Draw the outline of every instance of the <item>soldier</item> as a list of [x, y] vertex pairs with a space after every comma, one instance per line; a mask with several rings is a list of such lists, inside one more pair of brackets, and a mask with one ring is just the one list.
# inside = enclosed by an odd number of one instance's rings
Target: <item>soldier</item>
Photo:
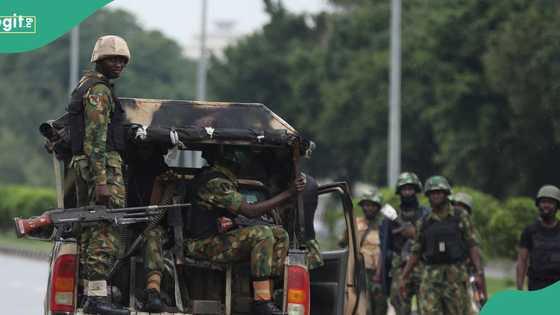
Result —
[[421, 270], [421, 266], [415, 269], [411, 278], [407, 283], [407, 294], [402, 297], [399, 293], [399, 286], [398, 280], [410, 254], [410, 250], [415, 231], [414, 226], [418, 220], [428, 213], [429, 209], [420, 205], [418, 199], [417, 194], [422, 191], [422, 185], [417, 175], [410, 172], [406, 172], [399, 175], [396, 186], [396, 193], [400, 198], [400, 206], [398, 210], [399, 215], [406, 224], [406, 226], [399, 226], [398, 223], [385, 219], [382, 223], [380, 230], [381, 246], [382, 250], [380, 267], [376, 276], [376, 281], [383, 281], [385, 293], [390, 295], [390, 299], [391, 303], [395, 309], [397, 315], [409, 315], [411, 311], [412, 297], [418, 294]]
[[206, 168], [193, 179], [190, 190], [192, 206], [192, 212], [188, 223], [189, 231], [185, 244], [186, 255], [202, 259], [207, 259], [213, 262], [224, 263], [248, 259], [251, 263], [254, 293], [253, 314], [260, 315], [283, 314], [272, 301], [273, 292], [272, 278], [282, 274], [289, 244], [288, 234], [283, 228], [275, 226], [259, 225], [240, 228], [236, 228], [233, 223], [235, 216], [240, 214], [250, 218], [262, 216], [278, 206], [288, 201], [298, 192], [304, 191], [305, 179], [301, 176], [296, 179], [294, 186], [270, 199], [261, 202], [248, 204], [240, 193], [235, 180], [241, 165], [242, 153], [231, 148], [224, 148], [224, 153], [213, 155], [206, 151], [204, 157], [211, 166]]
[[[104, 205], [108, 207], [125, 207], [125, 190], [123, 178], [121, 153], [125, 149], [124, 126], [123, 128], [124, 112], [117, 97], [115, 96], [111, 80], [119, 78], [130, 59], [130, 52], [124, 39], [117, 36], [110, 35], [98, 38], [92, 53], [91, 62], [95, 64], [95, 70], [86, 72], [73, 92], [68, 109], [70, 118], [69, 125], [73, 158], [71, 164], [77, 174], [76, 185], [78, 206], [91, 204]], [[83, 227], [80, 237], [80, 256], [83, 278], [87, 280], [87, 287], [84, 288], [86, 297], [83, 311], [93, 314], [128, 314], [127, 310], [119, 309], [110, 303], [107, 295], [108, 289], [107, 282], [110, 271], [120, 250], [120, 241], [118, 233], [110, 223], [100, 223], [94, 226]]]
[[377, 194], [370, 194], [364, 196], [359, 203], [363, 210], [365, 218], [358, 218], [357, 221], [358, 236], [360, 251], [364, 259], [364, 263], [366, 270], [366, 285], [369, 295], [369, 313], [372, 315], [386, 315], [388, 306], [387, 299], [379, 284], [374, 282], [374, 280], [378, 267], [380, 252], [380, 247], [378, 223], [377, 218], [380, 210], [383, 205], [383, 201], [381, 195]]
[[469, 257], [476, 268], [476, 284], [484, 290], [484, 295], [486, 295], [482, 268], [480, 262], [480, 256], [475, 233], [470, 219], [465, 212], [454, 208], [450, 205], [448, 197], [451, 193], [451, 188], [447, 180], [441, 176], [433, 176], [427, 180], [425, 187], [425, 194], [428, 198], [432, 209], [431, 213], [420, 220], [417, 224], [416, 231], [417, 231], [412, 249], [412, 255], [406, 265], [400, 279], [400, 286], [401, 294], [406, 294], [406, 284], [415, 266], [422, 260], [424, 265], [420, 290], [420, 311], [422, 315], [467, 314], [469, 307], [465, 305], [467, 290], [466, 286], [468, 277], [465, 260]]
[[[449, 198], [451, 203], [456, 209], [460, 209], [466, 213], [470, 216], [472, 215], [473, 204], [473, 200], [472, 196], [463, 192], [459, 192], [454, 194]], [[472, 297], [476, 303], [478, 308], [482, 307], [486, 300], [486, 296], [483, 296], [481, 288], [473, 288]], [[467, 270], [470, 275], [476, 275], [476, 269], [473, 263], [467, 258]], [[471, 306], [472, 304], [471, 293], [465, 296], [466, 300], [464, 305]], [[478, 240], [479, 235], [473, 222], [473, 227]], [[472, 307], [469, 307], [470, 312], [467, 314], [475, 314], [475, 313]], [[481, 265], [484, 265], [481, 256]], [[470, 276], [468, 284], [470, 287], [470, 280]]]
[[528, 277], [528, 290], [538, 290], [546, 287], [554, 283], [560, 279], [560, 225], [557, 220], [556, 216], [560, 201], [560, 188], [550, 185], [544, 185], [538, 192], [535, 203], [538, 208], [539, 214], [539, 218], [532, 224], [527, 226], [523, 231], [520, 238], [518, 253], [516, 274], [517, 286], [518, 290], [523, 290], [526, 274]]

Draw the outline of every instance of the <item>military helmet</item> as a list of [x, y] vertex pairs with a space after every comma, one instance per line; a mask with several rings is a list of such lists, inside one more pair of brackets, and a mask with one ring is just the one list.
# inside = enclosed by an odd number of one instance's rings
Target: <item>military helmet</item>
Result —
[[473, 207], [473, 200], [472, 196], [466, 193], [462, 192], [459, 192], [451, 196], [454, 197], [450, 200], [453, 202], [461, 203], [465, 205], [469, 208], [472, 209]]
[[369, 193], [362, 196], [358, 204], [358, 205], [362, 206], [363, 203], [368, 201], [373, 203], [379, 205], [379, 207], [383, 207], [384, 202], [383, 199], [382, 195], [378, 193]]
[[397, 180], [396, 187], [396, 193], [399, 194], [400, 190], [403, 186], [408, 184], [413, 185], [417, 193], [421, 192], [422, 190], [422, 184], [419, 178], [415, 173], [409, 172], [405, 172], [400, 174]]
[[111, 56], [121, 56], [126, 58], [127, 62], [129, 62], [131, 58], [130, 51], [126, 42], [123, 38], [115, 35], [106, 35], [98, 38], [93, 49], [91, 59], [91, 63], [96, 62], [106, 57]]
[[557, 187], [553, 185], [545, 185], [540, 188], [537, 194], [536, 200], [536, 204], [538, 204], [539, 200], [542, 198], [549, 198], [555, 200], [560, 204], [560, 189]]
[[426, 181], [424, 189], [424, 193], [427, 195], [429, 192], [439, 190], [445, 191], [448, 195], [451, 194], [451, 187], [448, 181], [445, 177], [437, 175], [431, 177]]

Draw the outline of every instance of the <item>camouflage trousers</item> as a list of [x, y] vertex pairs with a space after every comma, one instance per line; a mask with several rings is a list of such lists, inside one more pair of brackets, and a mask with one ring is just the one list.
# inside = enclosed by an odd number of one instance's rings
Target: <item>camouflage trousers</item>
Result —
[[366, 286], [368, 294], [369, 300], [369, 315], [386, 315], [388, 308], [387, 297], [384, 293], [380, 285], [373, 282], [375, 276], [376, 270], [366, 269]]
[[321, 255], [319, 245], [317, 240], [313, 239], [311, 239], [311, 240], [304, 241], [308, 251], [307, 256], [308, 269], [311, 270], [315, 269], [324, 265], [324, 262]]
[[[80, 247], [80, 259], [81, 273], [82, 277], [88, 280], [101, 280], [106, 279], [114, 264], [122, 248], [118, 231], [109, 223], [101, 222], [95, 225], [87, 226], [83, 227], [79, 237]], [[72, 164], [76, 173], [76, 186], [77, 202], [78, 206], [92, 205], [95, 204], [95, 183], [88, 159], [85, 155], [73, 157]], [[116, 152], [111, 152], [111, 158], [107, 157], [108, 165], [106, 169], [107, 183], [111, 196], [109, 206], [113, 208], [124, 207], [125, 203], [125, 189], [122, 171], [122, 161]]]
[[467, 279], [468, 275], [463, 264], [452, 264], [450, 265], [426, 265], [422, 275], [420, 306], [423, 315], [445, 315], [449, 314], [456, 315], [462, 315], [469, 314], [469, 306], [465, 304], [467, 300], [465, 296], [468, 295], [467, 286]]
[[289, 238], [287, 232], [280, 227], [276, 226], [257, 225], [234, 230], [205, 239], [199, 240], [194, 240], [190, 239], [185, 241], [185, 255], [218, 263], [240, 262], [250, 260], [251, 272], [254, 279], [260, 280], [282, 275], [286, 256], [289, 244]]
[[147, 277], [150, 277], [151, 275], [156, 273], [161, 275], [165, 267], [163, 256], [162, 244], [164, 239], [165, 233], [164, 228], [160, 225], [157, 226], [144, 231], [145, 248], [144, 246], [144, 268], [145, 268]]
[[392, 279], [390, 293], [390, 299], [391, 303], [395, 309], [396, 315], [410, 315], [411, 313], [413, 296], [416, 296], [416, 299], [419, 300], [420, 290], [420, 286], [423, 266], [420, 262], [412, 272], [408, 281], [405, 285], [406, 289], [406, 296], [402, 297], [399, 291], [399, 282], [405, 263], [401, 257], [397, 256], [392, 259], [391, 275]]

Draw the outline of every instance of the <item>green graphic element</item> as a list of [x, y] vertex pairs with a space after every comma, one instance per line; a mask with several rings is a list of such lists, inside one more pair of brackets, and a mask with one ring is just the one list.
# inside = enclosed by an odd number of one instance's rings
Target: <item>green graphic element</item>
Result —
[[12, 53], [29, 51], [46, 45], [60, 37], [93, 13], [107, 4], [112, 0], [55, 0], [51, 1], [39, 0], [2, 0], [0, 3], [0, 53]]
[[559, 314], [557, 302], [560, 295], [560, 282], [558, 282], [553, 285], [541, 290], [533, 291], [512, 291], [510, 290], [496, 293], [482, 309], [481, 315], [501, 315], [505, 314], [510, 315], [526, 315], [530, 314], [547, 315]]

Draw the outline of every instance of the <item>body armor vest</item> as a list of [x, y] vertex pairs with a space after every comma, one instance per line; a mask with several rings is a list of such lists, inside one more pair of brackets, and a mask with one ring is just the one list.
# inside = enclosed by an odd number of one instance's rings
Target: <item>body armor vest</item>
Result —
[[111, 91], [111, 96], [115, 105], [114, 111], [112, 112], [108, 126], [107, 143], [107, 151], [114, 151], [123, 152], [125, 149], [124, 111], [118, 98], [115, 94], [112, 85], [107, 81], [94, 75], [86, 75], [86, 78], [73, 90], [70, 103], [67, 109], [69, 116], [69, 129], [72, 152], [73, 155], [83, 154], [83, 147], [85, 132], [84, 95], [90, 88], [97, 84], [105, 84]]
[[210, 181], [217, 178], [226, 178], [221, 172], [209, 170], [207, 169], [194, 178], [190, 186], [190, 199], [192, 204], [192, 208], [188, 216], [188, 223], [184, 226], [189, 228], [185, 233], [189, 238], [196, 239], [204, 239], [218, 234], [218, 218], [223, 217], [227, 217], [232, 219], [236, 216], [224, 208], [213, 207], [212, 209], [208, 209], [200, 204], [198, 196], [200, 189], [206, 185]]
[[453, 209], [453, 213], [441, 221], [434, 220], [427, 217], [424, 220], [422, 228], [424, 234], [423, 243], [424, 253], [423, 258], [427, 265], [439, 264], [451, 264], [460, 262], [465, 260], [467, 256], [467, 247], [461, 233], [460, 220], [459, 214]]
[[530, 253], [530, 276], [536, 279], [547, 279], [551, 278], [560, 279], [560, 231], [552, 235], [546, 235], [542, 231], [542, 229], [537, 228], [535, 232], [532, 235], [532, 241], [533, 247]]
[[[391, 250], [400, 255], [405, 247], [409, 239], [399, 233], [392, 235]], [[414, 217], [410, 218], [404, 218], [403, 216], [403, 221], [411, 223], [415, 226], [417, 221], [422, 218], [425, 213], [423, 208], [419, 207], [415, 212]], [[395, 223], [396, 222], [391, 222], [391, 227], [393, 230], [399, 228], [399, 224]]]

